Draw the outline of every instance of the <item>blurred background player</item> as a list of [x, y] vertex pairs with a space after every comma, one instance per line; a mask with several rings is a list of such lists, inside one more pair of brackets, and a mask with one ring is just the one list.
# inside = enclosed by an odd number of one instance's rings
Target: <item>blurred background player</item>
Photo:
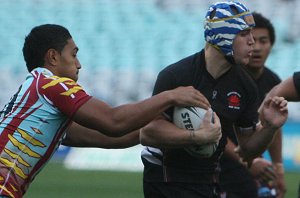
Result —
[[[142, 153], [142, 159], [144, 166], [144, 197], [149, 198], [173, 197], [180, 198], [219, 197], [217, 179], [218, 160], [224, 149], [226, 143], [228, 132], [232, 132], [232, 126], [235, 126], [236, 134], [240, 143], [242, 156], [246, 159], [251, 159], [262, 154], [272, 140], [276, 130], [284, 123], [287, 117], [286, 102], [281, 98], [276, 97], [264, 104], [262, 114], [266, 125], [260, 125], [257, 110], [259, 106], [257, 89], [252, 79], [240, 65], [248, 64], [252, 53], [254, 42], [251, 29], [255, 24], [251, 13], [246, 6], [238, 2], [218, 2], [209, 7], [205, 20], [205, 35], [206, 45], [204, 49], [165, 68], [159, 74], [153, 91], [154, 95], [166, 90], [172, 89], [184, 85], [191, 85], [195, 87], [205, 96], [220, 119], [222, 128], [222, 137], [216, 152], [209, 158], [194, 157], [185, 151], [184, 147], [196, 144], [181, 137], [188, 132], [175, 126], [172, 122], [173, 109], [171, 108], [151, 122], [141, 130], [141, 143], [146, 146]], [[278, 117], [273, 117], [274, 113], [278, 114]]]
[[[35, 177], [42, 169], [62, 142], [70, 146], [116, 148], [132, 146], [139, 143], [139, 133], [138, 129], [146, 124], [166, 109], [174, 105], [192, 105], [209, 107], [200, 92], [191, 87], [181, 87], [177, 89], [168, 91], [137, 103], [112, 107], [100, 100], [87, 94], [77, 82], [81, 65], [77, 56], [78, 48], [68, 30], [62, 26], [53, 24], [46, 24], [34, 27], [26, 37], [23, 48], [23, 54], [29, 74], [22, 85], [0, 113], [0, 197], [22, 197]], [[216, 125], [206, 125], [212, 132], [221, 127]], [[204, 128], [195, 133], [200, 133]], [[199, 141], [196, 137], [194, 141]]]
[[[258, 185], [268, 184], [276, 186], [277, 197], [283, 197], [286, 190], [284, 179], [282, 157], [282, 131], [279, 129], [268, 149], [272, 160], [272, 163], [260, 157], [255, 159], [252, 164], [250, 170], [242, 164], [240, 162], [238, 155], [234, 153], [234, 149], [238, 143], [233, 132], [229, 135], [228, 144], [226, 145], [226, 149], [221, 159], [221, 168], [220, 181], [222, 190], [226, 192], [226, 198], [253, 198], [257, 197]], [[249, 62], [245, 67], [248, 72], [254, 80], [258, 88], [260, 103], [264, 100], [266, 94], [276, 85], [281, 82], [279, 76], [265, 66], [266, 61], [275, 41], [275, 31], [271, 22], [259, 13], [252, 13], [255, 21], [255, 27], [251, 30], [255, 41], [253, 52]]]

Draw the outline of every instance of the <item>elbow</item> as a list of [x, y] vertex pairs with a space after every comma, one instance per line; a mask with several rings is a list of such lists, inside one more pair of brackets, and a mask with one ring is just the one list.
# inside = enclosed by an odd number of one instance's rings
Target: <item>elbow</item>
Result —
[[140, 144], [144, 146], [153, 146], [153, 143], [151, 141], [151, 137], [147, 135], [147, 128], [141, 128], [140, 131], [139, 140], [140, 138]]
[[158, 120], [155, 120], [149, 123], [145, 126], [140, 129], [140, 144], [144, 146], [159, 147], [163, 146], [165, 143], [165, 141], [161, 130], [160, 129], [163, 123]]
[[110, 137], [115, 137], [115, 138], [123, 136], [127, 134], [129, 132], [122, 130], [123, 129], [115, 126], [110, 128], [109, 128], [103, 131], [104, 130], [97, 130], [100, 132]]
[[62, 140], [61, 145], [66, 146], [73, 146], [74, 145], [73, 141], [68, 132], [63, 136]]
[[139, 137], [140, 143], [141, 145], [146, 146], [147, 146], [147, 140], [144, 130], [144, 128], [141, 128], [140, 131]]

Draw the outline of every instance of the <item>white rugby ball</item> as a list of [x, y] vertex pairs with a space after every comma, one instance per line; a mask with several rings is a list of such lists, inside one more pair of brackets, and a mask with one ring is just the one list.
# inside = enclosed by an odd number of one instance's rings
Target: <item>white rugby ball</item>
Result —
[[[173, 118], [173, 123], [178, 127], [184, 129], [191, 130], [195, 130], [199, 129], [201, 125], [205, 115], [206, 111], [205, 109], [198, 107], [174, 107]], [[210, 144], [205, 144], [201, 145], [193, 146], [186, 147], [185, 150], [191, 155], [195, 157], [202, 158], [207, 158], [212, 156], [216, 150], [218, 145], [218, 143], [208, 143]], [[212, 117], [212, 121], [213, 123], [213, 119]]]

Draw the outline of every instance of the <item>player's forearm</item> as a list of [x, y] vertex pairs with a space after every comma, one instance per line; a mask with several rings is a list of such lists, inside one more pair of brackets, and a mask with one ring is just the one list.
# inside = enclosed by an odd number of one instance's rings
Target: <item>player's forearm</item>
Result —
[[256, 131], [247, 142], [245, 142], [242, 144], [240, 144], [242, 152], [242, 158], [247, 159], [253, 159], [261, 155], [262, 155], [262, 153], [266, 151], [272, 141], [276, 131], [279, 128], [275, 128], [270, 126], [265, 126], [261, 128], [259, 129], [261, 130], [256, 130]]
[[238, 146], [236, 145], [228, 138], [227, 139], [227, 143], [225, 147], [224, 154], [230, 157], [230, 158], [235, 160], [237, 161], [241, 160], [240, 159], [239, 155], [233, 150]]
[[241, 144], [244, 155], [243, 157], [248, 159], [252, 158], [252, 159], [262, 154], [268, 147], [272, 141], [274, 136], [279, 128], [281, 128], [287, 119], [288, 114], [287, 107], [287, 101], [283, 97], [279, 97], [275, 96], [277, 97], [268, 98], [264, 103], [260, 111], [260, 117], [262, 121], [262, 128], [257, 128], [248, 140], [246, 140], [244, 144]]
[[272, 142], [270, 145], [268, 150], [273, 163], [282, 163], [282, 131], [280, 128], [276, 133]]
[[175, 104], [173, 99], [165, 92], [161, 94], [153, 96], [151, 99], [147, 99], [143, 101], [134, 104], [122, 105], [118, 107], [114, 108], [112, 117], [113, 121], [114, 130], [118, 131], [124, 134], [137, 128], [141, 128], [152, 120], [157, 116], [168, 108]]
[[194, 144], [194, 143], [188, 131], [179, 128], [165, 120], [161, 119], [157, 120], [155, 120], [150, 123], [143, 128], [142, 129], [140, 135], [140, 140], [142, 145], [149, 146], [164, 148], [178, 148]]
[[272, 88], [267, 95], [266, 98], [268, 97], [279, 96], [284, 97], [286, 100], [291, 101], [299, 101], [299, 97], [300, 98], [297, 90], [296, 89], [293, 79], [293, 77], [289, 77], [289, 78], [283, 81], [279, 84]]
[[279, 183], [280, 187], [280, 191], [284, 191], [280, 193], [284, 193], [285, 189], [284, 174], [284, 167], [282, 159], [282, 128], [280, 128], [277, 132], [269, 148], [269, 151], [272, 162], [273, 168], [276, 174], [277, 178], [277, 182]]
[[174, 96], [168, 94], [168, 92], [164, 92], [166, 93], [159, 94], [149, 99], [133, 104], [122, 105], [117, 107], [111, 107], [105, 103], [95, 98], [92, 98], [79, 108], [73, 116], [73, 120], [81, 125], [86, 127], [92, 129], [96, 130], [108, 136], [115, 137], [119, 137], [124, 135], [130, 132], [138, 129], [142, 127], [148, 123], [163, 111], [173, 105], [174, 101]]
[[137, 128], [141, 128], [167, 109], [172, 106], [200, 106], [206, 110], [210, 105], [208, 101], [199, 91], [195, 89], [191, 86], [185, 87], [179, 87], [175, 89], [162, 92], [150, 98], [134, 104], [124, 105], [118, 107], [113, 109], [112, 117], [115, 128], [117, 128], [119, 132], [124, 134]]
[[66, 135], [62, 143], [63, 145], [75, 147], [86, 147], [105, 148], [109, 149], [110, 148], [127, 148], [139, 144], [139, 130], [134, 131], [126, 135], [119, 137], [109, 137], [95, 130], [89, 129], [78, 124], [74, 123], [73, 123], [66, 133]]

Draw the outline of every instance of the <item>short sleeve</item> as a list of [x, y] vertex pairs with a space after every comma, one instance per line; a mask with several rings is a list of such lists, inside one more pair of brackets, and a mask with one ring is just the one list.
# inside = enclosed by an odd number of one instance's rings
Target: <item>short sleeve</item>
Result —
[[47, 77], [44, 76], [39, 79], [38, 84], [38, 91], [40, 95], [52, 105], [63, 113], [67, 115], [68, 117], [72, 117], [79, 107], [89, 100], [91, 97], [84, 91], [82, 87], [73, 80], [68, 78], [64, 78], [55, 76]]
[[237, 126], [241, 128], [255, 128], [256, 126], [259, 122], [259, 114], [257, 110], [259, 109], [258, 103], [252, 103], [254, 104], [250, 104], [240, 117], [240, 118], [236, 123]]
[[[170, 71], [166, 70], [162, 70], [159, 74], [155, 83], [155, 85], [153, 91], [153, 95], [155, 95], [167, 90], [170, 90], [176, 88], [175, 82], [175, 78]], [[170, 108], [165, 111], [165, 112], [168, 117], [171, 118], [173, 112], [173, 108]]]
[[295, 87], [299, 96], [300, 96], [300, 72], [295, 72], [293, 75], [293, 79]]
[[253, 83], [252, 82], [253, 86], [250, 86], [250, 80], [249, 83], [248, 81], [249, 86], [247, 89], [247, 94], [243, 97], [246, 97], [245, 108], [236, 123], [236, 125], [240, 127], [240, 128], [244, 128], [255, 127], [259, 121], [259, 115], [258, 110], [260, 106], [260, 102], [258, 92], [258, 90], [255, 84]]

